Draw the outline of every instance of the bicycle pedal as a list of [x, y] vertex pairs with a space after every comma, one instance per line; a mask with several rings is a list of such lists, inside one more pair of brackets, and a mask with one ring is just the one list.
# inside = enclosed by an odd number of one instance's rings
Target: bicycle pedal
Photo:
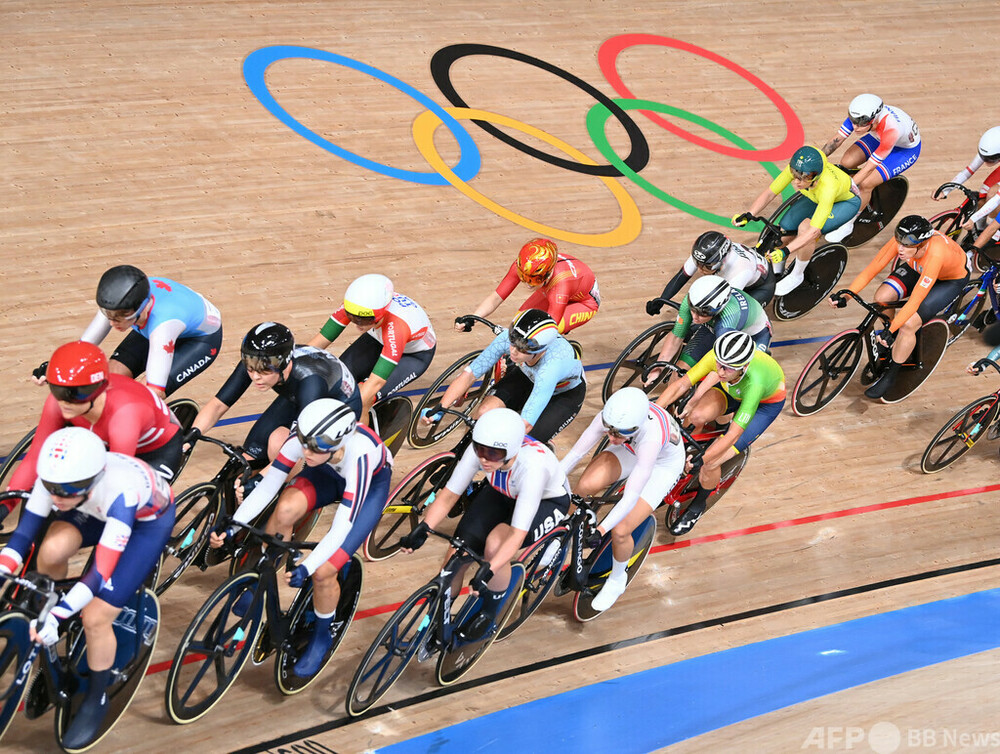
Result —
[[422, 643], [418, 649], [416, 657], [418, 663], [423, 663], [440, 652], [440, 647], [437, 642], [430, 639]]

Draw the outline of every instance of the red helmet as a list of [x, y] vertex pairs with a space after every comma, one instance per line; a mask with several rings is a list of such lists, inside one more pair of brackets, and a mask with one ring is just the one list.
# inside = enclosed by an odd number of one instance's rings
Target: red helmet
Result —
[[537, 238], [525, 244], [520, 250], [516, 264], [517, 274], [520, 280], [531, 285], [544, 285], [550, 279], [558, 257], [556, 244], [549, 239]]
[[60, 401], [80, 403], [91, 401], [107, 388], [109, 367], [107, 358], [102, 350], [96, 345], [83, 341], [76, 341], [59, 346], [52, 355], [46, 371], [46, 378], [52, 393]]

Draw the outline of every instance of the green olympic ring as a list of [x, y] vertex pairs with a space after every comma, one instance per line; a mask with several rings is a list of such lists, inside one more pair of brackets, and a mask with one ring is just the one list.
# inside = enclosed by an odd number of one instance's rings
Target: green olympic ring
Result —
[[[695, 217], [730, 229], [734, 228], [730, 218], [703, 210], [674, 197], [651, 183], [629, 167], [613, 150], [605, 133], [605, 125], [611, 113], [603, 104], [597, 103], [587, 112], [586, 123], [589, 134], [600, 152], [625, 176], [638, 186], [662, 201]], [[666, 104], [640, 99], [614, 99], [623, 110], [647, 110], [680, 118], [705, 128], [745, 149], [754, 149], [751, 144], [725, 128], [700, 116]], [[772, 162], [759, 162], [773, 178], [782, 171]], [[752, 223], [740, 229], [759, 233], [763, 228], [762, 223]], [[795, 192], [789, 185], [781, 194], [785, 200]]]

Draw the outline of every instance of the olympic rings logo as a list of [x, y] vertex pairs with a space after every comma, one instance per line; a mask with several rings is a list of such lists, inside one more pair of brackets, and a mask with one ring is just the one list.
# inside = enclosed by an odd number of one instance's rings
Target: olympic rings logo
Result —
[[[621, 99], [612, 99], [578, 77], [546, 61], [513, 50], [481, 44], [456, 44], [438, 50], [431, 59], [432, 78], [453, 107], [442, 107], [416, 88], [370, 65], [334, 53], [301, 46], [270, 46], [254, 51], [244, 60], [243, 73], [248, 87], [269, 112], [303, 138], [349, 162], [382, 175], [422, 185], [450, 185], [495, 214], [536, 233], [583, 246], [609, 247], [627, 244], [637, 238], [641, 230], [641, 216], [635, 201], [617, 179], [623, 177], [662, 201], [693, 216], [728, 228], [730, 219], [692, 206], [661, 189], [639, 175], [650, 159], [648, 142], [628, 111], [638, 110], [654, 123], [696, 145], [734, 158], [759, 162], [772, 177], [780, 170], [771, 160], [788, 158], [804, 139], [803, 127], [790, 105], [767, 84], [732, 61], [697, 46], [679, 40], [647, 34], [625, 34], [604, 41], [598, 52], [599, 68]], [[264, 82], [268, 66], [285, 59], [307, 59], [333, 63], [373, 77], [417, 101], [427, 109], [412, 123], [413, 142], [433, 172], [403, 170], [379, 163], [338, 146], [309, 129], [282, 108]], [[617, 73], [617, 59], [624, 50], [639, 45], [654, 45], [685, 51], [721, 65], [753, 84], [776, 106], [785, 123], [786, 135], [781, 145], [758, 150], [737, 135], [710, 120], [669, 105], [635, 98]], [[459, 120], [470, 120], [491, 135], [522, 152], [554, 166], [600, 178], [618, 203], [622, 220], [616, 228], [603, 233], [580, 233], [545, 225], [518, 214], [473, 189], [468, 182], [480, 172], [481, 158], [477, 145]], [[559, 77], [590, 95], [597, 101], [586, 115], [586, 126], [596, 148], [609, 162], [601, 166], [575, 147], [542, 130], [506, 116], [470, 107], [456, 90], [449, 75], [452, 64], [469, 55], [500, 57], [530, 65]], [[443, 124], [459, 145], [459, 162], [449, 167], [434, 146], [434, 133]], [[612, 116], [623, 126], [630, 141], [630, 153], [623, 158], [614, 152], [605, 134], [605, 124]], [[735, 146], [725, 145], [697, 136], [661, 116], [675, 117], [709, 130]], [[501, 125], [544, 143], [566, 156], [554, 155], [522, 141], [496, 127]]]

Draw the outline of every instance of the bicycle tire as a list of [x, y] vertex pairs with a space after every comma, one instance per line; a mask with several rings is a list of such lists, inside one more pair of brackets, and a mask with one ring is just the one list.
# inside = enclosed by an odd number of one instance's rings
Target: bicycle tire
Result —
[[[979, 279], [969, 281], [965, 286], [961, 294], [939, 315], [948, 323], [949, 334], [947, 345], [951, 345], [960, 338], [979, 316], [982, 312], [986, 303], [986, 295], [978, 296], [980, 284]], [[971, 304], [972, 308], [966, 313], [961, 322], [956, 321]]]
[[807, 363], [795, 384], [792, 394], [792, 410], [798, 416], [808, 416], [818, 412], [824, 408], [844, 390], [859, 368], [864, 350], [861, 333], [855, 328], [838, 334], [825, 343]]
[[343, 568], [338, 575], [341, 591], [333, 621], [330, 628], [334, 641], [316, 673], [307, 679], [296, 676], [292, 670], [295, 663], [308, 643], [311, 632], [311, 619], [316, 618], [312, 608], [312, 581], [307, 594], [303, 595], [304, 588], [298, 593], [289, 611], [290, 619], [288, 634], [278, 651], [275, 663], [275, 683], [282, 694], [288, 696], [299, 693], [309, 687], [329, 663], [346, 636], [355, 615], [363, 583], [363, 565], [358, 555], [353, 555], [345, 576]]
[[409, 397], [398, 395], [391, 395], [375, 404], [370, 413], [371, 425], [392, 455], [396, 455], [406, 438], [413, 416], [413, 404]]
[[[449, 414], [444, 415], [442, 419], [427, 426], [420, 422], [422, 411], [429, 405], [439, 400], [437, 393], [448, 386], [459, 374], [481, 354], [482, 349], [465, 355], [446, 368], [435, 380], [422, 396], [414, 408], [407, 434], [407, 441], [412, 448], [419, 449], [430, 447], [437, 443], [459, 426], [465, 426], [459, 417]], [[474, 410], [485, 397], [492, 384], [492, 372], [488, 371], [485, 377], [471, 387], [460, 407], [466, 415], [471, 415]], [[459, 409], [457, 404], [451, 408]]]
[[[575, 618], [580, 622], [588, 622], [603, 613], [592, 609], [592, 602], [610, 574], [611, 540], [609, 535], [605, 535], [606, 541], [598, 548], [597, 555], [590, 570], [585, 588], [575, 595], [573, 609]], [[656, 521], [654, 516], [650, 514], [632, 533], [634, 543], [633, 552], [626, 569], [627, 579], [626, 588], [641, 568], [650, 550], [656, 531]], [[603, 558], [607, 558], [606, 564]]]
[[449, 451], [432, 457], [423, 462], [406, 475], [389, 496], [380, 519], [363, 544], [363, 553], [366, 559], [373, 562], [386, 559], [398, 552], [400, 538], [412, 532], [420, 520], [422, 513], [434, 498], [437, 491], [443, 487], [456, 460], [454, 453]]
[[890, 224], [903, 205], [908, 194], [908, 181], [905, 176], [897, 175], [875, 187], [868, 205], [856, 218], [854, 230], [841, 242], [849, 249], [857, 247], [869, 241]]
[[[24, 667], [32, 647], [29, 626], [30, 619], [20, 611], [12, 610], [0, 614], [0, 740], [12, 721], [31, 684], [31, 679], [21, 674], [31, 675], [31, 666]], [[20, 690], [15, 688], [19, 682]]]
[[784, 296], [775, 296], [772, 300], [772, 311], [776, 320], [791, 321], [800, 318], [817, 306], [820, 302], [829, 297], [841, 278], [848, 262], [847, 246], [837, 243], [821, 245], [814, 254], [805, 272], [803, 283]]
[[[451, 685], [466, 675], [479, 661], [497, 639], [518, 603], [517, 595], [522, 591], [525, 574], [525, 568], [522, 563], [516, 562], [511, 565], [511, 582], [517, 585], [513, 587], [513, 594], [504, 606], [503, 611], [496, 619], [496, 628], [488, 635], [474, 642], [466, 643], [443, 650], [439, 656], [436, 668], [436, 675], [439, 685], [444, 686]], [[458, 641], [454, 634], [453, 641]]]
[[[567, 545], [571, 539], [568, 527], [559, 526], [534, 543], [522, 553], [518, 560], [525, 568], [524, 583], [515, 601], [516, 603], [506, 623], [499, 632], [496, 641], [503, 641], [516, 631], [538, 608], [553, 588], [560, 576], [567, 556]], [[554, 553], [548, 552], [550, 544], [558, 548]]]
[[174, 526], [161, 560], [160, 572], [155, 589], [157, 596], [162, 595], [172, 584], [176, 582], [207, 544], [211, 529], [218, 516], [220, 503], [218, 486], [213, 482], [204, 482], [185, 489], [175, 500], [176, 518]]
[[[260, 575], [255, 572], [244, 572], [228, 579], [214, 591], [199, 610], [183, 635], [175, 653], [166, 681], [165, 700], [169, 716], [175, 723], [186, 724], [199, 719], [218, 703], [246, 665], [263, 623], [265, 596], [259, 589]], [[249, 610], [242, 618], [232, 613], [233, 603], [247, 590], [257, 592]], [[202, 693], [192, 703], [192, 696], [213, 668], [216, 687]], [[227, 669], [226, 659], [233, 659]]]
[[880, 400], [882, 403], [889, 404], [898, 403], [911, 395], [930, 378], [942, 359], [947, 347], [949, 332], [947, 323], [940, 319], [932, 319], [924, 324], [918, 332], [917, 344], [914, 349], [919, 365], [912, 369], [902, 368], [897, 376], [895, 381]]
[[[182, 434], [187, 432], [191, 427], [200, 409], [199, 403], [189, 398], [176, 398], [168, 402], [167, 406], [179, 423]], [[180, 476], [187, 464], [194, 446], [182, 453], [181, 461], [172, 477], [169, 481], [172, 485]]]
[[967, 453], [987, 432], [994, 423], [1000, 410], [1000, 397], [995, 393], [978, 399], [962, 408], [941, 427], [926, 448], [921, 459], [921, 470], [926, 474], [938, 473], [952, 464]]
[[[432, 624], [436, 624], [438, 604], [441, 597], [441, 585], [435, 580], [415, 591], [396, 611], [381, 629], [363, 657], [350, 682], [345, 701], [348, 714], [352, 717], [357, 717], [372, 707], [391, 687], [399, 677], [428, 637]], [[372, 680], [371, 691], [364, 691]]]
[[[36, 430], [33, 428], [17, 442], [0, 464], [0, 489], [5, 489], [9, 482], [9, 478], [28, 449], [34, 437]], [[23, 506], [23, 502], [15, 507], [5, 519], [3, 523], [3, 528], [0, 532], [0, 545], [5, 545], [9, 540], [18, 523]]]
[[[606, 402], [610, 395], [624, 387], [634, 385], [646, 389], [641, 383], [642, 373], [648, 365], [656, 361], [663, 339], [673, 330], [675, 323], [669, 321], [658, 323], [648, 328], [638, 335], [624, 348], [610, 368], [602, 385], [602, 401]], [[622, 375], [623, 370], [629, 370]]]

